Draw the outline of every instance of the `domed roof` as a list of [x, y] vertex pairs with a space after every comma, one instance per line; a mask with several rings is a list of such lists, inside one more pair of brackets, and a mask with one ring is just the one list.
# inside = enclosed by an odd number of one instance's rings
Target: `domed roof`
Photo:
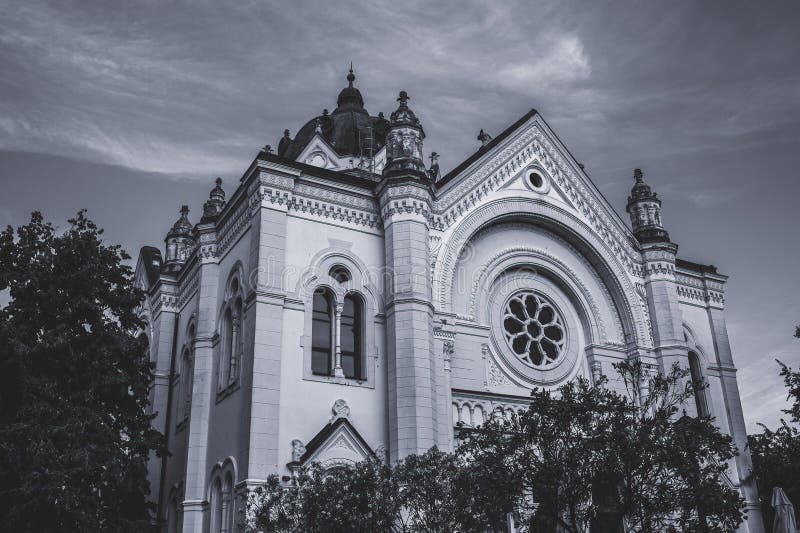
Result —
[[639, 200], [648, 200], [655, 199], [656, 195], [652, 191], [649, 185], [645, 184], [643, 178], [643, 174], [641, 169], [634, 169], [634, 175], [635, 183], [631, 190], [631, 194], [629, 198], [629, 202]]
[[284, 144], [285, 148], [281, 152], [279, 144], [279, 155], [295, 161], [318, 131], [340, 156], [351, 155], [359, 158], [369, 152], [373, 155], [383, 147], [389, 124], [380, 112], [378, 116], [371, 116], [364, 107], [363, 97], [358, 89], [353, 86], [355, 76], [351, 67], [347, 76], [348, 86], [342, 89], [338, 95], [336, 108], [330, 115], [327, 110], [307, 122], [290, 142]]
[[188, 219], [189, 208], [185, 205], [183, 205], [180, 212], [180, 216], [167, 234], [167, 238], [182, 237], [190, 237], [192, 232], [193, 226]]

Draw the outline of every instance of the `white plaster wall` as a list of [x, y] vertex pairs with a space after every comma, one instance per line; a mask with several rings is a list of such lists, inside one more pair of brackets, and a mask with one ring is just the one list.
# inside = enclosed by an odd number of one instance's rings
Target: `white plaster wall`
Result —
[[[296, 438], [307, 444], [331, 419], [331, 407], [337, 399], [344, 399], [350, 407], [352, 423], [373, 450], [380, 446], [388, 446], [388, 417], [385, 349], [385, 328], [382, 316], [365, 316], [366, 327], [374, 328], [374, 344], [365, 347], [367, 363], [374, 357], [376, 366], [374, 388], [336, 384], [303, 379], [303, 358], [302, 337], [311, 333], [305, 331], [305, 309], [294, 309], [287, 307], [284, 311], [284, 327], [282, 343], [284, 350], [281, 367], [281, 389], [279, 441], [284, 459], [282, 465], [291, 460], [291, 441]], [[287, 222], [286, 262], [287, 266], [286, 287], [293, 290], [317, 253], [330, 248], [346, 249], [372, 271], [373, 283], [379, 291], [384, 263], [384, 245], [382, 235], [303, 218], [290, 216]], [[283, 467], [283, 475], [289, 471]], [[375, 310], [382, 314], [382, 309]]]
[[715, 422], [720, 430], [730, 434], [730, 421], [726, 406], [720, 374], [715, 368], [719, 364], [707, 309], [698, 305], [681, 302], [680, 307], [684, 323], [690, 328], [697, 346], [705, 379], [709, 385], [706, 391], [706, 399], [711, 413], [715, 418]]

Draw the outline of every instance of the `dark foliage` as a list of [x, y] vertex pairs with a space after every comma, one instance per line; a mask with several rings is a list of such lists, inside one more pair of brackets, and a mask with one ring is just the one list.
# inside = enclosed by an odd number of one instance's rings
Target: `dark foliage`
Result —
[[101, 240], [102, 232], [80, 211], [62, 235], [37, 212], [15, 234], [10, 226], [0, 234], [0, 291], [5, 291], [11, 302], [0, 310], [0, 522], [5, 530], [46, 532], [75, 531], [146, 531], [149, 526], [151, 509], [145, 498], [149, 491], [145, 470], [149, 452], [161, 449], [161, 436], [151, 428], [146, 409], [153, 376], [147, 353], [147, 338], [137, 334], [143, 326], [135, 311], [143, 296], [132, 284], [131, 269], [122, 262], [129, 257], [117, 246], [106, 246]]
[[[774, 519], [774, 511], [770, 504], [773, 487], [781, 487], [795, 506], [796, 516], [800, 521], [800, 430], [798, 426], [800, 422], [800, 371], [796, 371], [777, 360], [787, 391], [787, 396], [792, 403], [789, 409], [782, 411], [789, 416], [790, 420], [781, 419], [779, 427], [773, 431], [761, 423], [762, 433], [748, 436], [748, 444], [753, 462], [753, 476], [756, 481], [766, 525], [770, 528]], [[795, 334], [800, 338], [800, 332]]]
[[522, 523], [532, 531], [567, 531], [576, 533], [586, 531], [623, 532], [622, 516], [626, 517], [624, 530], [634, 532], [689, 531], [723, 532], [735, 529], [743, 517], [741, 496], [724, 478], [727, 463], [736, 453], [731, 437], [722, 434], [708, 418], [677, 417], [681, 404], [693, 395], [692, 385], [685, 386], [687, 372], [676, 367], [667, 376], [644, 374], [640, 362], [617, 364], [624, 389], [616, 390], [605, 383], [595, 387], [582, 378], [563, 385], [555, 391], [534, 389], [529, 410], [511, 420], [495, 420], [472, 434], [461, 450], [480, 463], [488, 458], [504, 457], [497, 476], [516, 485], [513, 499], [521, 513]]

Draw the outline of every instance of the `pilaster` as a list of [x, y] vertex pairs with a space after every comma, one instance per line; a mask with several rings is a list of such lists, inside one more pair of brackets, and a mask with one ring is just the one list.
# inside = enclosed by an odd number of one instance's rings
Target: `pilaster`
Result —
[[[739, 530], [751, 533], [763, 533], [764, 529], [757, 488], [754, 482], [747, 480], [752, 470], [752, 461], [747, 445], [747, 432], [744, 419], [741, 401], [724, 314], [721, 303], [710, 302], [707, 307], [707, 311], [719, 364], [720, 379], [725, 406], [725, 412], [729, 421], [730, 433], [739, 452], [735, 459], [736, 472], [742, 494], [746, 501], [747, 520]], [[717, 415], [722, 417], [722, 412]]]
[[436, 364], [433, 345], [433, 313], [429, 259], [428, 224], [431, 202], [431, 192], [427, 183], [412, 177], [386, 178], [379, 192], [385, 231], [387, 348], [390, 459], [395, 461], [411, 454], [422, 453], [438, 443], [438, 413]]
[[249, 422], [250, 428], [248, 462], [242, 474], [249, 479], [267, 479], [269, 475], [278, 472], [279, 460], [278, 434], [280, 407], [280, 376], [282, 352], [284, 302], [286, 297], [284, 278], [286, 263], [287, 205], [292, 193], [294, 178], [277, 169], [261, 169], [258, 184], [260, 206], [253, 215], [250, 248], [250, 264], [256, 268], [249, 278], [254, 291], [254, 299], [247, 304], [254, 307], [253, 370]]
[[[159, 283], [159, 288], [154, 298], [159, 301], [157, 314], [153, 318], [153, 327], [151, 353], [151, 361], [155, 363], [153, 387], [150, 392], [151, 409], [155, 416], [151, 423], [153, 427], [164, 435], [168, 434], [167, 422], [169, 406], [170, 379], [174, 353], [175, 329], [177, 310], [174, 304], [177, 298], [177, 288], [172, 278], [163, 278]], [[148, 477], [151, 489], [150, 498], [156, 502], [160, 502], [162, 498], [161, 489], [161, 477], [163, 473], [163, 462], [167, 459], [156, 457], [155, 453], [151, 453], [149, 461], [152, 466], [148, 470]]]
[[207, 452], [209, 435], [210, 410], [213, 403], [214, 347], [216, 333], [217, 303], [219, 272], [216, 253], [216, 231], [213, 223], [198, 225], [200, 251], [199, 256], [199, 278], [197, 324], [195, 343], [192, 400], [189, 423], [189, 432], [185, 488], [185, 498], [183, 502], [183, 533], [203, 533], [207, 504], [207, 482], [209, 471]]
[[668, 242], [642, 243], [642, 253], [645, 264], [645, 285], [653, 332], [654, 352], [662, 372], [668, 372], [676, 361], [683, 367], [688, 367], [687, 351], [683, 334], [683, 323], [678, 298], [675, 270], [675, 260], [677, 245]]

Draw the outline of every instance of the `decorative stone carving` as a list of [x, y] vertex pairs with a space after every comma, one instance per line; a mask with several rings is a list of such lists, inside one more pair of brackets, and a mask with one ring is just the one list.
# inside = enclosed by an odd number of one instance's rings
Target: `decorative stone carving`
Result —
[[295, 439], [291, 441], [292, 451], [292, 462], [299, 462], [302, 457], [306, 452], [306, 448], [304, 444], [299, 439]]
[[346, 401], [342, 399], [337, 399], [334, 403], [331, 410], [332, 410], [333, 415], [330, 421], [332, 423], [341, 418], [349, 419], [350, 415], [350, 409]]
[[445, 340], [443, 344], [444, 370], [448, 371], [451, 370], [451, 362], [454, 352], [454, 342], [451, 340]]
[[490, 386], [514, 386], [514, 384], [508, 377], [494, 362], [490, 356], [487, 360], [487, 384]]

